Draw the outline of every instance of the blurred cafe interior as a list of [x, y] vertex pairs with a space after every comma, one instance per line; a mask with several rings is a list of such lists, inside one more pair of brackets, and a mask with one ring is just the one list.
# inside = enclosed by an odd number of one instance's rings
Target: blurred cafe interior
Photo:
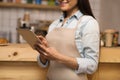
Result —
[[[21, 35], [20, 36], [16, 30], [16, 29], [22, 27], [27, 27], [37, 35], [41, 35], [46, 36], [49, 25], [60, 16], [62, 12], [59, 10], [57, 0], [0, 0], [0, 80], [45, 80], [47, 71], [47, 69], [45, 68], [40, 67], [37, 63], [37, 58], [38, 52], [32, 49], [23, 38]], [[120, 0], [89, 0], [91, 5], [92, 10], [95, 16], [97, 21], [99, 22], [100, 30], [100, 54], [99, 65], [97, 70], [94, 74], [90, 75], [88, 75], [88, 79], [91, 80], [120, 80], [120, 29]]]

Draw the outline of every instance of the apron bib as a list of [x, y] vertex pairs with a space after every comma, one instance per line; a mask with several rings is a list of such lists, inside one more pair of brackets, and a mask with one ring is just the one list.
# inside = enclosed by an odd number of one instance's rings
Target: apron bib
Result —
[[[77, 49], [75, 42], [75, 32], [78, 25], [76, 27], [71, 29], [69, 28], [56, 28], [50, 32], [46, 35], [46, 38], [50, 46], [54, 47], [57, 50], [62, 54], [68, 56], [76, 58], [76, 57], [80, 57], [80, 54]], [[59, 63], [55, 61], [50, 61], [50, 65], [49, 67], [47, 76], [49, 80], [88, 80], [86, 74], [77, 74], [76, 75], [75, 70], [72, 69], [63, 64]], [[80, 19], [78, 22], [79, 24]]]

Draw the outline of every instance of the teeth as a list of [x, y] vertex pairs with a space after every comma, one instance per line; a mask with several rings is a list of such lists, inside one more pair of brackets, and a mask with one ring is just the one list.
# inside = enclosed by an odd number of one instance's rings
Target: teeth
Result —
[[62, 1], [62, 3], [66, 3], [68, 1]]
[[63, 0], [65, 1], [61, 1], [61, 3], [67, 3], [71, 0]]
[[70, 0], [61, 0], [60, 3], [61, 4], [65, 4], [69, 3]]
[[64, 2], [60, 2], [63, 3], [69, 3], [66, 1]]

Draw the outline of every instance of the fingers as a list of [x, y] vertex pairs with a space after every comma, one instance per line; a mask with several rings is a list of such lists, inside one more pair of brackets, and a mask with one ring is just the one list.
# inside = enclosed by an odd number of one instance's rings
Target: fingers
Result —
[[47, 56], [47, 55], [43, 49], [37, 45], [35, 45], [35, 49], [41, 54]]
[[47, 47], [44, 45], [39, 44], [38, 47], [43, 51], [46, 53], [50, 52], [48, 51], [48, 47]]
[[40, 35], [41, 36], [36, 36], [41, 40], [45, 39], [44, 38], [44, 37]]
[[38, 36], [38, 38], [39, 38], [41, 42], [40, 43], [45, 45], [47, 48], [48, 45], [47, 40], [42, 36]]

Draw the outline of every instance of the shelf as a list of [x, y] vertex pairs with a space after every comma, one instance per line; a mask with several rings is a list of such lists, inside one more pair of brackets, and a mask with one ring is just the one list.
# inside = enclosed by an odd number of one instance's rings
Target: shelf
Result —
[[35, 9], [46, 9], [55, 10], [59, 10], [59, 7], [57, 6], [44, 5], [32, 4], [28, 4], [14, 3], [4, 3], [0, 2], [0, 7], [5, 7], [10, 8], [11, 7], [18, 8], [22, 8]]
[[45, 31], [49, 30], [48, 29], [48, 26], [44, 26], [46, 27], [41, 27], [40, 30]]

